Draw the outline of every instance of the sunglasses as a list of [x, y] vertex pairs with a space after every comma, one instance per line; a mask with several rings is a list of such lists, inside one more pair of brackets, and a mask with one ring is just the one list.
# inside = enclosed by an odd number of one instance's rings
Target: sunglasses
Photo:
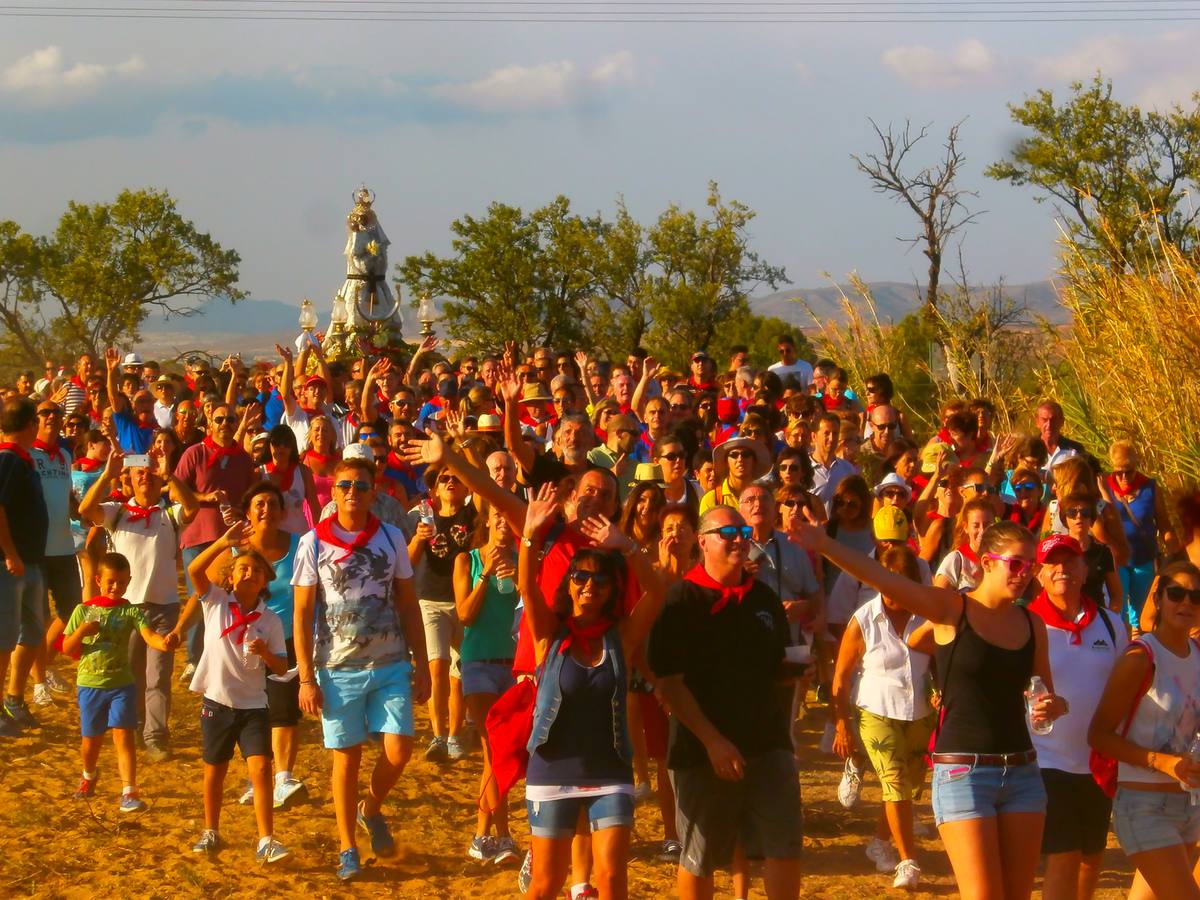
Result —
[[346, 493], [353, 489], [361, 493], [370, 492], [372, 486], [368, 481], [362, 480], [340, 480], [333, 485]]
[[1062, 510], [1064, 515], [1068, 519], [1072, 519], [1085, 518], [1094, 520], [1096, 517], [1095, 509], [1086, 507], [1075, 507]]
[[881, 499], [904, 500], [908, 496], [904, 491], [897, 489], [889, 489], [882, 491], [879, 495]]
[[729, 452], [727, 459], [750, 459], [755, 457], [755, 455], [752, 451], [744, 450], [737, 450]]
[[755, 428], [748, 428], [742, 430], [741, 435], [747, 437], [761, 437], [764, 433], [761, 429]]
[[1163, 589], [1163, 596], [1174, 602], [1180, 602], [1186, 599], [1194, 606], [1200, 606], [1200, 589], [1188, 589], [1176, 583], [1169, 583]]
[[445, 474], [438, 477], [436, 481], [437, 484], [442, 484], [461, 483], [459, 478], [455, 475], [451, 474]]
[[571, 583], [576, 586], [581, 587], [589, 583], [593, 583], [598, 587], [606, 587], [610, 582], [610, 577], [607, 573], [576, 569], [571, 572], [569, 576]]
[[1034, 561], [1024, 557], [991, 553], [986, 553], [985, 556], [990, 559], [1002, 561], [1006, 563], [1010, 575], [1016, 577], [1020, 577], [1028, 573], [1032, 568]]
[[1114, 469], [1112, 473], [1114, 477], [1120, 477], [1126, 479], [1132, 478], [1136, 474], [1136, 470], [1132, 469]]
[[684, 412], [689, 410], [690, 408], [689, 404], [677, 403], [673, 403], [669, 406], [671, 410], [677, 412]]
[[779, 465], [777, 470], [781, 473], [785, 473], [802, 471], [802, 466], [799, 464], [790, 464], [786, 465]]
[[565, 396], [555, 397], [553, 400], [554, 405], [561, 405], [570, 402], [572, 398]]
[[58, 409], [42, 409], [36, 411], [36, 415], [40, 418], [47, 418], [57, 416], [62, 416], [62, 411]]
[[1029, 491], [1033, 491], [1040, 490], [1041, 485], [1036, 482], [1028, 481], [1013, 484], [1013, 488], [1014, 492]]
[[701, 534], [712, 534], [716, 535], [726, 542], [731, 542], [739, 539], [748, 541], [752, 538], [753, 531], [752, 527], [747, 525], [727, 525], [701, 532]]
[[408, 397], [403, 398], [395, 398], [391, 401], [393, 405], [402, 406], [415, 405], [415, 400]]
[[899, 424], [895, 422], [879, 423], [872, 422], [871, 425], [872, 429], [876, 431], [893, 431], [899, 428]]
[[779, 501], [779, 506], [790, 509], [800, 506], [800, 500], [794, 499], [787, 499]]
[[678, 462], [686, 459], [686, 456], [683, 452], [673, 451], [672, 452], [664, 453], [658, 458], [666, 460], [669, 462]]
[[937, 481], [937, 487], [943, 489], [949, 487], [950, 482], [948, 478], [942, 478]]
[[225, 424], [236, 423], [237, 419], [233, 416], [214, 416], [212, 419], [213, 424], [220, 425]]
[[974, 490], [976, 494], [981, 494], [986, 496], [990, 496], [996, 493], [995, 488], [991, 485], [984, 483], [972, 483], [974, 484], [965, 485], [966, 488]]
[[878, 385], [867, 385], [865, 388], [866, 392], [871, 393], [879, 393], [880, 389]]

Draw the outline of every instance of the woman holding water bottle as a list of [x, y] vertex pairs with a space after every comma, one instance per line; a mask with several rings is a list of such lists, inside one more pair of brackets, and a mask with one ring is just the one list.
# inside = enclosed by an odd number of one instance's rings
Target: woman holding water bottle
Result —
[[514, 684], [512, 669], [516, 646], [514, 623], [519, 596], [515, 588], [516, 562], [516, 534], [499, 508], [490, 507], [478, 517], [485, 526], [478, 547], [455, 558], [453, 577], [456, 609], [464, 630], [460, 653], [464, 701], [474, 722], [479, 723], [483, 763], [477, 806], [477, 825], [467, 854], [473, 859], [500, 864], [516, 858], [516, 850], [508, 828], [506, 797], [499, 795], [491, 767], [491, 751], [486, 729], [482, 727], [489, 711], [498, 698]]
[[1156, 616], [1154, 629], [1134, 640], [1112, 671], [1087, 735], [1094, 750], [1118, 761], [1118, 786], [1114, 801], [1114, 832], [1138, 873], [1130, 897], [1200, 898], [1200, 886], [1194, 870], [1200, 838], [1200, 693], [1200, 649], [1189, 635], [1200, 623], [1200, 568], [1189, 562], [1172, 563], [1160, 573], [1153, 599]]
[[[1053, 694], [1045, 625], [1014, 602], [1024, 594], [1033, 572], [1035, 540], [1029, 530], [1011, 521], [990, 525], [980, 542], [981, 579], [974, 591], [966, 594], [916, 583], [828, 537], [822, 529], [806, 525], [800, 532], [801, 541], [845, 571], [933, 624], [933, 644], [942, 703], [933, 759], [933, 807], [939, 832], [951, 861], [960, 895], [965, 898], [1029, 898], [1034, 884], [1045, 817], [1046, 796], [1029, 733], [1030, 720], [1039, 727], [1069, 712], [1066, 700]], [[1036, 675], [1046, 684], [1046, 692], [1033, 701], [1031, 715], [1027, 715], [1025, 694], [1031, 678]]]

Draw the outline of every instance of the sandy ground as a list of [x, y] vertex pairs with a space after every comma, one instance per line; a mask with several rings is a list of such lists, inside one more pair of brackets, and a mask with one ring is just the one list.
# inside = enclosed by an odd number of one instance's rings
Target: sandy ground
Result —
[[[120, 786], [111, 745], [102, 752], [97, 796], [89, 802], [70, 798], [79, 778], [78, 712], [71, 698], [61, 698], [55, 708], [36, 710], [42, 729], [0, 745], [0, 897], [231, 897], [303, 895], [315, 898], [377, 895], [431, 898], [516, 897], [516, 864], [504, 867], [470, 861], [465, 852], [472, 832], [480, 762], [478, 752], [451, 766], [433, 766], [419, 757], [428, 733], [425, 715], [418, 715], [417, 755], [385, 808], [401, 851], [396, 858], [371, 864], [359, 881], [343, 887], [332, 876], [338, 846], [329, 796], [329, 764], [316, 721], [305, 721], [297, 773], [309, 786], [308, 800], [276, 814], [275, 833], [292, 851], [292, 857], [268, 869], [255, 865], [252, 853], [256, 833], [251, 809], [236, 804], [244, 780], [244, 766], [236, 757], [227, 780], [221, 833], [229, 847], [214, 861], [189, 852], [202, 827], [197, 699], [175, 683], [175, 758], [155, 765], [139, 758], [141, 794], [151, 806], [144, 814], [120, 815], [116, 807]], [[904, 894], [890, 887], [891, 877], [877, 874], [861, 850], [878, 813], [878, 784], [869, 777], [859, 806], [847, 812], [838, 804], [835, 793], [840, 767], [835, 759], [815, 752], [820, 722], [815, 713], [799, 725], [806, 750], [801, 764], [806, 823], [804, 896], [842, 898]], [[654, 859], [662, 833], [657, 808], [649, 804], [638, 809], [630, 868], [630, 897], [674, 897], [674, 868]], [[926, 875], [921, 896], [956, 894], [939, 840], [921, 839], [919, 861]], [[1099, 896], [1122, 897], [1131, 879], [1125, 860], [1111, 837]], [[523, 802], [511, 801], [515, 836], [523, 849], [526, 836]], [[717, 876], [718, 896], [730, 897], [728, 876]], [[927, 802], [918, 807], [922, 819], [931, 820]], [[763, 897], [760, 881], [752, 896]]]

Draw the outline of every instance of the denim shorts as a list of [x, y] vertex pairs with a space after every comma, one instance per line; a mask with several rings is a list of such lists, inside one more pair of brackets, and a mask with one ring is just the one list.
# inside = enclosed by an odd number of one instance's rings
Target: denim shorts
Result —
[[516, 683], [512, 671], [512, 660], [504, 662], [478, 661], [463, 661], [461, 677], [463, 694], [467, 696], [474, 694], [487, 693], [501, 695]]
[[31, 564], [26, 566], [24, 576], [18, 578], [12, 575], [0, 563], [0, 652], [12, 651], [17, 644], [29, 646], [41, 644], [45, 638], [45, 615], [46, 599], [43, 573], [40, 566]]
[[554, 839], [569, 838], [575, 834], [580, 810], [586, 810], [590, 831], [594, 832], [611, 827], [632, 827], [634, 814], [634, 799], [627, 793], [605, 793], [597, 796], [572, 797], [545, 801], [527, 800], [528, 820], [531, 832], [534, 836]]
[[137, 725], [137, 711], [135, 685], [130, 684], [114, 688], [96, 688], [77, 686], [77, 697], [80, 714], [81, 735], [85, 738], [101, 737], [110, 729], [135, 729]]
[[321, 715], [325, 747], [331, 749], [345, 749], [363, 744], [368, 737], [386, 733], [411, 737], [413, 733], [411, 663], [397, 662], [376, 668], [354, 669], [317, 669], [316, 677], [323, 696]]
[[1037, 762], [1030, 762], [1012, 767], [934, 763], [932, 780], [932, 805], [936, 824], [1016, 813], [1046, 813], [1047, 795]]
[[1182, 844], [1189, 848], [1200, 842], [1200, 805], [1192, 806], [1188, 792], [1161, 792], [1136, 790], [1118, 786], [1113, 805], [1113, 829], [1126, 856]]

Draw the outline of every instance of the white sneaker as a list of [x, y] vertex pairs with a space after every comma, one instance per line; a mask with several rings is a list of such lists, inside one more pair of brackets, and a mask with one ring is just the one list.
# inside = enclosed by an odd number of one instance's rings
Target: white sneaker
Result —
[[862, 785], [861, 772], [852, 757], [847, 757], [843, 773], [837, 792], [839, 801], [844, 808], [851, 809], [858, 803]]
[[273, 809], [283, 809], [291, 799], [297, 795], [307, 791], [306, 785], [301, 780], [290, 778], [285, 781], [275, 783], [273, 790]]
[[54, 702], [49, 689], [47, 685], [43, 683], [33, 684], [32, 691], [32, 696], [31, 700], [33, 705], [41, 707], [52, 706]]
[[895, 869], [895, 876], [892, 887], [913, 890], [919, 885], [921, 871], [915, 860], [906, 859], [899, 862]]
[[877, 837], [873, 837], [866, 843], [865, 854], [868, 859], [875, 863], [878, 872], [883, 873], [893, 872], [897, 867], [899, 863], [898, 855], [890, 843]]
[[833, 754], [833, 745], [835, 737], [835, 726], [833, 722], [827, 721], [821, 738], [818, 745], [819, 752], [827, 754]]
[[253, 803], [254, 799], [254, 789], [252, 784], [247, 780], [245, 789], [238, 799], [238, 803], [242, 805], [249, 805]]
[[197, 667], [192, 663], [189, 662], [184, 668], [178, 680], [182, 682], [188, 682], [194, 675]]
[[48, 669], [46, 673], [46, 685], [52, 693], [67, 694], [71, 694], [73, 691], [70, 685], [66, 683], [56, 671], [52, 669]]

